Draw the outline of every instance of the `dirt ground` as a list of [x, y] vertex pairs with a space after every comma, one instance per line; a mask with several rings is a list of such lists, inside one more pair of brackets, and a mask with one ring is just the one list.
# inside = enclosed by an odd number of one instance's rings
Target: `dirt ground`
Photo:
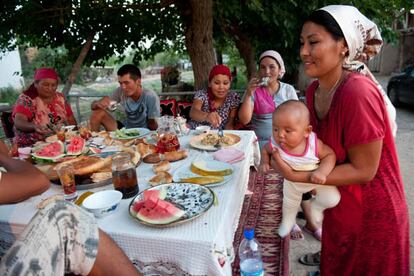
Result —
[[[397, 109], [397, 119], [398, 129], [396, 141], [400, 166], [405, 187], [406, 196], [409, 208], [410, 216], [410, 223], [412, 223], [414, 216], [414, 174], [413, 170], [414, 166], [414, 106], [403, 106], [398, 108]], [[290, 253], [289, 255], [291, 275], [298, 276], [306, 275], [310, 271], [318, 270], [318, 267], [313, 267], [301, 265], [298, 261], [298, 259], [301, 255], [312, 252], [317, 252], [320, 248], [320, 242], [315, 240], [312, 236], [304, 232], [305, 240], [299, 241], [290, 241]], [[414, 275], [414, 253], [413, 249], [414, 243], [414, 229], [411, 225], [410, 234], [411, 264], [411, 275]], [[377, 76], [377, 78], [385, 89], [389, 77], [385, 76]], [[298, 219], [297, 221], [300, 226], [303, 226], [305, 220]]]

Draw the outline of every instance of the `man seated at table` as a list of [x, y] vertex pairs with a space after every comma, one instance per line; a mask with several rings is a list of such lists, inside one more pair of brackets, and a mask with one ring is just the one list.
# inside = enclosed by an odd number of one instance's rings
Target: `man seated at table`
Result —
[[[90, 214], [73, 204], [62, 200], [58, 200], [46, 205], [36, 213], [19, 238], [11, 247], [1, 259], [0, 268], [0, 275], [63, 275], [68, 272], [81, 275], [140, 275], [128, 258], [109, 236], [102, 231], [98, 229], [96, 220]], [[5, 168], [7, 172], [0, 172], [0, 204], [7, 204], [19, 202], [42, 193], [49, 188], [50, 182], [44, 174], [28, 162], [9, 158], [4, 144], [0, 140], [0, 166]]]
[[[137, 66], [130, 64], [125, 64], [117, 71], [118, 81], [120, 85], [110, 97], [106, 96], [100, 100], [92, 102], [91, 106], [92, 112], [90, 120], [90, 126], [92, 131], [99, 131], [101, 125], [108, 131], [112, 131], [123, 127], [130, 128], [140, 127], [152, 130], [156, 130], [158, 126], [156, 120], [160, 115], [160, 103], [159, 98], [155, 92], [143, 89], [141, 83], [141, 72]], [[127, 118], [122, 122], [118, 121], [113, 117], [108, 109], [111, 105], [111, 101], [113, 101], [120, 104]]]

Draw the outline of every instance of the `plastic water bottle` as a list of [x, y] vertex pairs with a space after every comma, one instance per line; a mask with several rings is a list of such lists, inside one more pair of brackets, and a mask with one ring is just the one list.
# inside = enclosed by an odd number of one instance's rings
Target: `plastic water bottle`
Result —
[[254, 228], [246, 228], [244, 231], [244, 238], [240, 244], [239, 248], [240, 270], [242, 276], [260, 276], [264, 275], [263, 262], [262, 262], [260, 250], [261, 250], [260, 246], [258, 242], [254, 237]]

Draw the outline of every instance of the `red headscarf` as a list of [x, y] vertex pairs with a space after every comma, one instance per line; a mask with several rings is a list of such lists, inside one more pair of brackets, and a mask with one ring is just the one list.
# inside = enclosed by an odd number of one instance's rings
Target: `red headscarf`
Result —
[[[47, 78], [50, 79], [58, 80], [58, 75], [54, 69], [52, 68], [40, 68], [36, 70], [34, 76], [34, 80], [36, 81]], [[37, 89], [35, 87], [33, 83], [32, 83], [27, 90], [26, 90], [22, 93], [33, 99], [37, 97], [38, 95]]]
[[[231, 81], [232, 77], [231, 78], [231, 73], [230, 69], [226, 66], [222, 64], [218, 64], [220, 65], [215, 65], [211, 70], [209, 74], [209, 82], [217, 75], [224, 75], [228, 76], [230, 81]], [[213, 106], [213, 100], [215, 96], [214, 95], [210, 87], [208, 87], [207, 93], [210, 109], [211, 112], [217, 111], [216, 110]]]

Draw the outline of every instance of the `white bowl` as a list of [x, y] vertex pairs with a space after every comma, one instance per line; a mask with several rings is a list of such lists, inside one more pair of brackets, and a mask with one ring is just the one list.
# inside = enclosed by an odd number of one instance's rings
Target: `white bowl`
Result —
[[89, 196], [83, 201], [82, 206], [87, 210], [92, 213], [98, 218], [105, 216], [114, 212], [117, 208], [122, 198], [122, 193], [116, 190], [103, 190], [105, 191], [100, 191], [93, 194]]
[[202, 125], [195, 128], [196, 132], [197, 133], [199, 134], [206, 133], [211, 129], [211, 127], [206, 125]]

